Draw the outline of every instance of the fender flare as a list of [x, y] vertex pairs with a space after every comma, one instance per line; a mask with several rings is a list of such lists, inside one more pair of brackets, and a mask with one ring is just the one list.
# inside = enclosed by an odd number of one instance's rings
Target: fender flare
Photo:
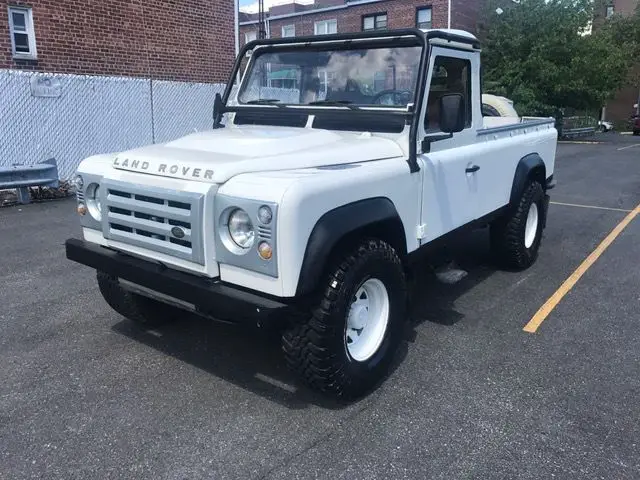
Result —
[[510, 197], [509, 208], [516, 208], [529, 180], [534, 180], [539, 182], [546, 191], [547, 186], [546, 171], [545, 163], [537, 153], [532, 153], [520, 159], [515, 172]]
[[546, 228], [547, 216], [547, 212], [549, 197], [546, 192], [554, 186], [552, 174], [548, 179], [546, 173], [546, 167], [542, 158], [536, 153], [532, 153], [520, 159], [515, 171], [508, 208], [511, 212], [517, 209], [520, 200], [529, 181], [534, 180], [540, 183], [545, 193], [545, 204], [542, 212], [542, 222], [543, 228]]
[[400, 255], [404, 255], [406, 251], [406, 237], [402, 221], [393, 203], [387, 197], [375, 197], [344, 205], [329, 211], [322, 215], [313, 228], [308, 240], [297, 285], [296, 296], [301, 296], [312, 293], [321, 281], [324, 273], [335, 247], [350, 235], [355, 234], [360, 230], [363, 235], [370, 234], [379, 234], [396, 249]]

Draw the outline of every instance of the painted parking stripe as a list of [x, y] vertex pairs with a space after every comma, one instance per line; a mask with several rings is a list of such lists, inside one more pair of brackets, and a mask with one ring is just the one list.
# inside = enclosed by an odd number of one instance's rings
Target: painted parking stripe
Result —
[[591, 205], [587, 205], [568, 203], [552, 201], [551, 200], [550, 204], [565, 206], [592, 209], [605, 210], [621, 212], [626, 212], [624, 213], [632, 212], [632, 210], [609, 207], [595, 206]]
[[528, 333], [535, 333], [543, 322], [563, 298], [612, 243], [640, 212], [640, 203], [636, 208], [627, 215], [609, 234], [567, 279], [563, 283], [558, 289], [542, 306], [522, 330]]
[[640, 143], [638, 144], [636, 144], [623, 147], [616, 149], [619, 151], [621, 151], [626, 150], [631, 148], [640, 147]]

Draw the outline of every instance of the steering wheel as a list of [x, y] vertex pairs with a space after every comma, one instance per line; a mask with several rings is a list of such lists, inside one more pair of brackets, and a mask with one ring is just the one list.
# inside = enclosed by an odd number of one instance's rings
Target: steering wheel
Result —
[[[408, 104], [411, 99], [412, 95], [412, 91], [404, 90], [389, 89], [378, 92], [372, 99], [373, 104], [400, 105], [404, 105]], [[380, 100], [386, 96], [392, 96], [391, 103], [383, 102]]]

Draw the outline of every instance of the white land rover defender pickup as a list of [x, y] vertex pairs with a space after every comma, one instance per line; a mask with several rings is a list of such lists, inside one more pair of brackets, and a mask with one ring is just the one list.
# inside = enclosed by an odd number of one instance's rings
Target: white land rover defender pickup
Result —
[[69, 239], [65, 245], [67, 258], [96, 269], [99, 288], [107, 303], [123, 316], [143, 324], [184, 316], [185, 310], [210, 318], [265, 327], [284, 319], [282, 346], [288, 364], [313, 388], [348, 399], [368, 392], [384, 375], [402, 338], [407, 312], [407, 280], [415, 253], [456, 229], [490, 225], [492, 248], [503, 265], [522, 270], [536, 261], [547, 214], [548, 189], [552, 188], [557, 137], [553, 119], [484, 118], [481, 111], [480, 48], [476, 37], [460, 30], [408, 30], [261, 40], [250, 43], [240, 53], [224, 95], [215, 97], [213, 128], [172, 141], [115, 154], [94, 156], [81, 162], [75, 179], [83, 239]]

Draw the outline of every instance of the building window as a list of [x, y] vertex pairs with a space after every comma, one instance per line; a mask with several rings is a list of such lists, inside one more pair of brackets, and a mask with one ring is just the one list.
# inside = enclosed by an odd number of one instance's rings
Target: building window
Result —
[[23, 7], [14, 7], [10, 6], [8, 9], [9, 15], [9, 24], [11, 39], [13, 57], [21, 59], [37, 59], [35, 35], [33, 23], [32, 9]]
[[380, 92], [386, 89], [387, 77], [387, 72], [383, 71], [378, 71], [380, 72], [375, 72], [374, 77], [374, 79], [373, 88], [375, 92]]
[[607, 18], [611, 17], [614, 14], [615, 10], [614, 6], [612, 5], [610, 5], [606, 7], [606, 18]]
[[337, 33], [337, 22], [336, 18], [331, 20], [328, 20], [315, 22], [314, 27], [314, 34], [316, 35], [333, 34]]
[[295, 37], [295, 25], [287, 25], [282, 27], [282, 36], [283, 38], [290, 37]]
[[387, 13], [380, 13], [382, 14], [367, 15], [362, 17], [362, 31], [378, 30], [382, 30], [387, 28]]
[[417, 9], [416, 20], [416, 24], [417, 28], [422, 29], [432, 29], [432, 7], [422, 7]]
[[257, 39], [257, 32], [255, 31], [245, 32], [245, 44], [246, 44]]

